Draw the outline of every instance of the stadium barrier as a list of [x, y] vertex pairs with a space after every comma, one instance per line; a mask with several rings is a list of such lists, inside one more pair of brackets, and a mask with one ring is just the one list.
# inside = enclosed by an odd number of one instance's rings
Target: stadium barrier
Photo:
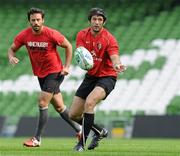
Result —
[[[44, 131], [43, 136], [50, 137], [73, 137], [75, 136], [75, 132], [64, 120], [59, 117], [50, 117]], [[35, 132], [37, 123], [37, 118], [35, 117], [21, 117], [17, 126], [17, 130], [15, 132], [14, 136], [16, 137], [29, 136], [33, 136]]]
[[7, 117], [1, 116], [0, 117], [0, 137], [2, 134], [2, 132], [6, 118]]
[[180, 138], [180, 116], [174, 115], [172, 116], [166, 115], [162, 116], [136, 116], [134, 122], [133, 130], [132, 133], [132, 137], [139, 138]]

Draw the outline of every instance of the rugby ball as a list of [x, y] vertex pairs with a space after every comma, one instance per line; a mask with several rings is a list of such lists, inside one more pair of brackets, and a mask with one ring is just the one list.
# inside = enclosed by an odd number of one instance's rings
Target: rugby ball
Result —
[[88, 70], [92, 68], [93, 68], [93, 64], [94, 64], [92, 55], [91, 54], [87, 49], [81, 46], [77, 48], [76, 47], [74, 55], [76, 64], [82, 69], [84, 70]]

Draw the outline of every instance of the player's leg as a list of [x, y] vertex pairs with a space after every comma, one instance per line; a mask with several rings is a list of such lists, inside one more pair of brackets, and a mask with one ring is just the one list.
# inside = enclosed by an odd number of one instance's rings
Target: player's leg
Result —
[[[103, 90], [104, 88], [105, 94], [105, 98], [104, 96], [103, 101], [110, 93], [114, 88], [116, 83], [116, 79], [113, 77], [103, 77], [105, 78], [100, 78], [97, 83], [96, 86], [98, 86], [102, 88]], [[108, 133], [108, 132], [105, 128], [101, 128], [103, 129], [99, 130], [100, 133], [95, 133], [91, 142], [88, 147], [89, 150], [91, 150], [95, 148], [99, 145], [99, 141], [106, 137], [107, 137]], [[95, 126], [94, 128], [96, 128]]]
[[[75, 121], [81, 125], [82, 125], [83, 118], [84, 108], [85, 100], [77, 96], [75, 96], [73, 100], [73, 104], [71, 106], [69, 113], [70, 118]], [[102, 129], [99, 125], [95, 124], [94, 124], [91, 129], [94, 133], [98, 135], [99, 134], [101, 133]]]
[[102, 88], [98, 86], [93, 89], [93, 90], [88, 96], [86, 100], [84, 108], [83, 123], [83, 133], [82, 142], [84, 146], [86, 142], [86, 141], [91, 129], [94, 124], [94, 109], [97, 103], [101, 100], [106, 96], [106, 94], [103, 88]]
[[[80, 86], [76, 92], [75, 97], [73, 101], [73, 103], [70, 110], [70, 118], [71, 118], [77, 122], [82, 125], [83, 121], [83, 117], [85, 101], [86, 101], [87, 97], [92, 91], [96, 85], [96, 84], [98, 80], [97, 78], [92, 77], [87, 74], [86, 73], [85, 78]], [[94, 124], [91, 128], [91, 130], [93, 130], [96, 135], [100, 134], [102, 130], [99, 126]], [[83, 145], [82, 145], [78, 143], [75, 147], [75, 150], [79, 151], [78, 150], [78, 146], [79, 148], [80, 149], [84, 149]], [[81, 148], [82, 146], [83, 148]]]
[[48, 119], [48, 105], [53, 95], [52, 93], [48, 93], [48, 92], [43, 91], [40, 93], [38, 105], [39, 105], [39, 115], [37, 127], [36, 132], [33, 138], [32, 138], [28, 140], [23, 143], [25, 145], [23, 146], [32, 147], [39, 147], [41, 143], [41, 135], [44, 129]]
[[[75, 96], [73, 100], [73, 103], [70, 109], [69, 115], [71, 119], [72, 119], [77, 122], [81, 125], [82, 125], [83, 117], [84, 110], [85, 100], [77, 96]], [[99, 126], [96, 124], [95, 124], [91, 127], [91, 131], [92, 129], [96, 135], [100, 135], [101, 134], [103, 129]], [[79, 141], [78, 144], [73, 148], [76, 150], [84, 150], [84, 145], [83, 147]]]
[[82, 120], [84, 109], [85, 100], [80, 97], [76, 96], [73, 98], [73, 100], [72, 105], [71, 105], [69, 113], [70, 118], [78, 123], [82, 125]]
[[39, 102], [39, 118], [37, 130], [35, 136], [36, 139], [40, 141], [40, 138], [43, 131], [47, 122], [48, 118], [48, 106], [50, 102], [50, 101], [52, 98], [53, 94], [48, 92], [43, 91], [40, 93]]
[[79, 132], [80, 134], [81, 129], [80, 125], [75, 122], [69, 118], [69, 112], [68, 108], [64, 105], [62, 94], [60, 92], [58, 93], [53, 95], [53, 97], [51, 101], [51, 102], [53, 105], [55, 109], [66, 122], [76, 131], [77, 135], [78, 138]]
[[[34, 137], [31, 139], [24, 142], [24, 145], [30, 147], [35, 147], [40, 146], [41, 139], [40, 141], [41, 135], [44, 129], [48, 119], [48, 106], [52, 98], [54, 93], [57, 86], [57, 79], [58, 79], [60, 74], [58, 73], [53, 73], [41, 78], [38, 77], [38, 80], [40, 85], [41, 91], [38, 103], [39, 105], [39, 116], [36, 133], [35, 132], [35, 137]], [[63, 76], [61, 79], [63, 80]]]
[[[82, 124], [82, 135], [81, 139], [75, 147], [74, 149], [77, 151], [83, 151], [85, 146], [86, 142], [87, 139], [91, 129], [94, 124], [94, 109], [96, 105], [99, 101], [105, 97], [105, 92], [103, 88], [99, 87], [95, 87], [91, 93], [90, 93], [86, 99], [85, 103], [83, 107], [84, 108]], [[80, 113], [79, 116], [80, 118]]]
[[[82, 125], [82, 117], [84, 110], [84, 108], [85, 100], [77, 96], [76, 95], [73, 99], [72, 105], [71, 105], [69, 113], [70, 118], [75, 121], [81, 125]], [[81, 135], [78, 143], [77, 144], [76, 146], [75, 144], [74, 150], [79, 151], [83, 151], [84, 149], [84, 147], [81, 143], [82, 135]]]
[[59, 73], [56, 78], [55, 77], [54, 83], [56, 83], [56, 85], [54, 89], [54, 94], [52, 99], [51, 102], [53, 105], [55, 109], [66, 122], [76, 131], [76, 136], [78, 137], [80, 134], [81, 129], [80, 125], [75, 122], [69, 118], [69, 111], [64, 104], [63, 98], [61, 93], [60, 90], [60, 86], [63, 81], [64, 77], [64, 75], [62, 75]]
[[73, 100], [72, 107], [71, 105], [69, 116], [70, 114], [70, 118], [77, 122], [81, 125], [82, 125], [82, 122], [84, 110], [84, 105], [87, 97], [94, 88], [96, 84], [96, 78], [95, 80], [93, 76], [93, 78], [87, 74], [86, 73], [85, 78], [77, 90], [75, 94], [75, 96]]

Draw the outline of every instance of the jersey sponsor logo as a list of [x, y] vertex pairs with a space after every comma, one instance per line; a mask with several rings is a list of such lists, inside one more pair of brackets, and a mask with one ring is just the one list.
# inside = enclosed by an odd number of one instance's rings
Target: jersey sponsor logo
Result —
[[46, 42], [34, 42], [30, 41], [28, 42], [27, 43], [27, 44], [31, 51], [32, 50], [36, 50], [43, 51], [47, 51], [48, 43]]

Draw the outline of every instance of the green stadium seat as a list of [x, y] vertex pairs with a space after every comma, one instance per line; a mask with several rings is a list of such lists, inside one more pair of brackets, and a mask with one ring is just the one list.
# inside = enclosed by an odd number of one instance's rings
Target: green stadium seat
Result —
[[167, 105], [167, 110], [166, 111], [168, 115], [180, 115], [180, 103], [179, 105], [180, 100], [180, 96], [175, 96], [170, 102], [168, 106]]
[[152, 66], [152, 68], [154, 68], [161, 69], [165, 63], [166, 62], [166, 58], [164, 57], [158, 57]]

